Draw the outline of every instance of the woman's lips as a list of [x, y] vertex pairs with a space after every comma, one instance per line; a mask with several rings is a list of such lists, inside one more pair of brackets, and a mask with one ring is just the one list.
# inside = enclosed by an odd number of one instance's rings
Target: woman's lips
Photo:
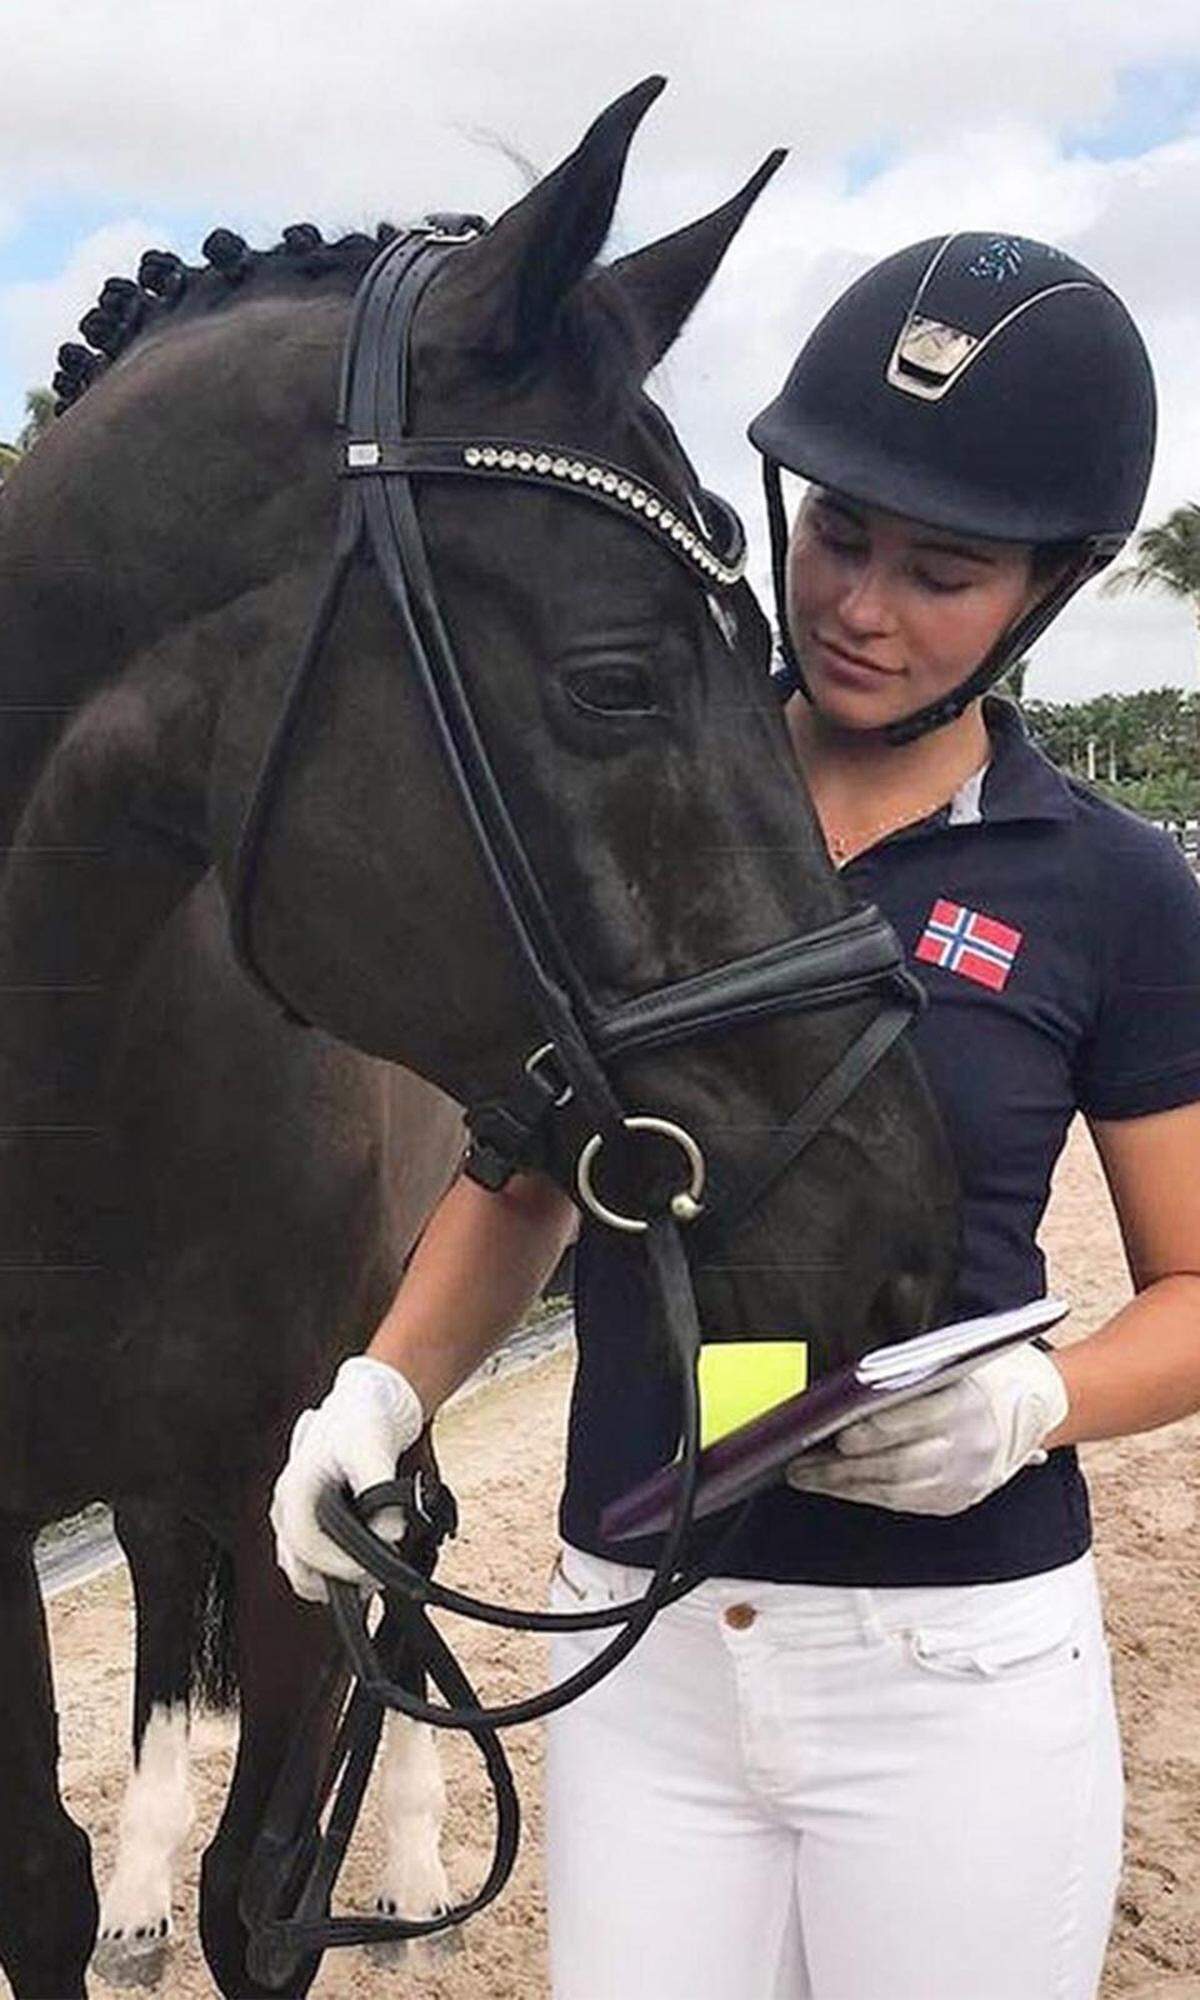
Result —
[[826, 669], [833, 677], [844, 679], [857, 685], [876, 680], [892, 671], [852, 654], [846, 653], [826, 638], [813, 634], [814, 642], [823, 659]]

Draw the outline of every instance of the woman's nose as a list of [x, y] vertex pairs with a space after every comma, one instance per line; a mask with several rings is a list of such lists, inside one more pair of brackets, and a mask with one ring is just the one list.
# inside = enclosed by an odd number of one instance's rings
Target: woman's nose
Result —
[[838, 613], [847, 628], [860, 632], [878, 632], [890, 630], [892, 622], [888, 583], [885, 575], [877, 566], [869, 564], [863, 567], [852, 585], [839, 600]]

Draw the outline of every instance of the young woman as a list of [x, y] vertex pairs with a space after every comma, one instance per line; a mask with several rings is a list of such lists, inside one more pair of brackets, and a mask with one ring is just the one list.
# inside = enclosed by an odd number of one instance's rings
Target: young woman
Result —
[[[1133, 529], [1149, 475], [1155, 410], [1149, 362], [1127, 312], [1103, 281], [1064, 255], [1019, 238], [968, 235], [915, 245], [875, 266], [831, 308], [750, 436], [765, 455], [791, 737], [836, 865], [890, 917], [930, 998], [914, 1036], [957, 1153], [965, 1214], [958, 1311], [997, 1309], [1045, 1290], [1036, 1231], [1069, 1121], [1082, 1110], [1098, 1146], [1122, 1230], [1136, 1296], [1102, 1329], [1068, 1348], [1028, 1344], [937, 1393], [850, 1429], [759, 1502], [715, 1578], [663, 1613], [622, 1666], [549, 1727], [547, 1854], [554, 1995], [572, 2000], [1092, 2000], [1100, 1976], [1120, 1867], [1123, 1774], [1078, 1442], [1148, 1429], [1200, 1409], [1200, 890], [1170, 840], [1059, 772], [1030, 743], [1014, 706], [987, 690]], [[301, 1419], [273, 1507], [281, 1561], [297, 1590], [320, 1597], [323, 1573], [352, 1573], [312, 1518], [322, 1482], [384, 1479], [430, 1413], [499, 1338], [553, 1266], [575, 1223], [566, 1197], [530, 1175], [496, 1196], [461, 1180], [445, 1199], [367, 1356], [346, 1363], [321, 1409]], [[649, 1470], [635, 1448], [641, 1299], [601, 1233], [585, 1230], [578, 1258], [577, 1326], [584, 1354], [573, 1405], [556, 1607], [615, 1603], [644, 1587], [653, 1541], [607, 1550], [596, 1528], [601, 1505]], [[556, 1678], [603, 1644], [602, 1632], [555, 1639]], [[789, 532], [779, 468], [811, 482]]]

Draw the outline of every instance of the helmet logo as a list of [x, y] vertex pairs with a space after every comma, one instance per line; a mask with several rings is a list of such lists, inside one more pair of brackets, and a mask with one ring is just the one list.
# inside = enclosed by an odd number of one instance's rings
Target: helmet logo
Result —
[[967, 365], [979, 344], [979, 337], [963, 330], [913, 312], [909, 314], [896, 340], [887, 368], [887, 379], [890, 385], [909, 394], [933, 400], [943, 396]]
[[1041, 263], [1063, 263], [1063, 253], [1053, 247], [1012, 236], [996, 236], [989, 239], [965, 267], [966, 275], [1001, 285], [1009, 278], [1019, 278], [1024, 267], [1026, 250], [1030, 249]]
[[1001, 284], [1009, 277], [1019, 277], [1024, 261], [1020, 239], [1008, 237], [993, 237], [966, 268], [969, 275]]

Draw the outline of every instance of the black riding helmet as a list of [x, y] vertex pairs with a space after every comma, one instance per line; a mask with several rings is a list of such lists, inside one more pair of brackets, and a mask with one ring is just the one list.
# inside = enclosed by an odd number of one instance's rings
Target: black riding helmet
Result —
[[887, 742], [905, 742], [949, 721], [996, 681], [1057, 615], [1081, 584], [1112, 560], [1135, 526], [1149, 480], [1155, 433], [1155, 385], [1144, 343], [1119, 297], [1084, 265], [1046, 245], [1022, 237], [967, 233], [921, 241], [874, 265], [835, 302], [806, 341], [779, 396], [752, 421], [748, 435], [763, 456], [781, 647], [800, 688], [809, 694], [787, 630], [785, 587], [787, 525], [780, 480], [781, 466], [864, 504], [961, 534], [1063, 548], [1067, 568], [955, 691], [881, 730]]

